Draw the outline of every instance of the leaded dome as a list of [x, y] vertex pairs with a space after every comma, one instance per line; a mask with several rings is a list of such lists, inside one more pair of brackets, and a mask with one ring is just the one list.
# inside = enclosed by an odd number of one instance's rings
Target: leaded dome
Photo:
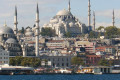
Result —
[[27, 32], [26, 31], [25, 36], [33, 36], [33, 32]]
[[71, 12], [70, 12], [67, 10], [64, 9], [60, 11], [55, 15], [60, 16], [72, 16]]
[[8, 43], [12, 43], [17, 44], [17, 41], [15, 39], [11, 38], [10, 38], [5, 42]]
[[4, 27], [0, 27], [0, 34], [14, 34], [13, 29], [7, 26], [2, 26]]

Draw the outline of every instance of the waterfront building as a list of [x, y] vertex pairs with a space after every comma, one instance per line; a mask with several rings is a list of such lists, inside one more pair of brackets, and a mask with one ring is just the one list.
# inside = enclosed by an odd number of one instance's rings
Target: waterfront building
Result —
[[43, 59], [50, 61], [51, 61], [51, 67], [56, 68], [70, 68], [71, 66], [71, 61], [72, 57], [76, 56], [74, 55], [67, 54], [63, 54], [56, 52], [52, 53], [42, 54], [40, 56], [40, 60], [41, 59], [45, 60]]

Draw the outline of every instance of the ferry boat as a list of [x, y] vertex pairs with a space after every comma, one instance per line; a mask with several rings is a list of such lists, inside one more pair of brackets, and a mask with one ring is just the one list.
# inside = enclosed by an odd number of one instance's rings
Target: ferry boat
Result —
[[4, 66], [0, 66], [0, 75], [21, 75], [25, 74], [23, 75], [27, 74], [26, 75], [30, 74], [34, 74], [33, 70], [35, 70], [31, 67], [27, 67], [21, 66], [15, 66], [3, 65]]

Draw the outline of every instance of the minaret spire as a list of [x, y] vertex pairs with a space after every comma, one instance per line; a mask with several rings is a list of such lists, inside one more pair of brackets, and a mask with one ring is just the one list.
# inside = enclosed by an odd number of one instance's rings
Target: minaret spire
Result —
[[4, 27], [8, 26], [7, 25], [6, 22], [5, 20]]
[[69, 13], [71, 11], [70, 0], [69, 0], [68, 9]]
[[93, 10], [93, 31], [95, 31], [95, 23], [96, 25], [95, 16], [95, 12]]
[[91, 11], [90, 6], [91, 8], [90, 0], [88, 0], [88, 22], [89, 30], [92, 30], [90, 29], [91, 23]]
[[36, 17], [36, 34], [35, 32], [36, 39], [36, 43], [35, 52], [37, 58], [39, 55], [39, 13], [38, 2], [37, 4]]
[[115, 19], [114, 8], [113, 10], [113, 14], [112, 23], [114, 27], [115, 25]]
[[15, 9], [14, 22], [14, 33], [17, 37], [18, 28], [17, 27], [18, 22], [17, 19], [17, 7], [15, 5]]

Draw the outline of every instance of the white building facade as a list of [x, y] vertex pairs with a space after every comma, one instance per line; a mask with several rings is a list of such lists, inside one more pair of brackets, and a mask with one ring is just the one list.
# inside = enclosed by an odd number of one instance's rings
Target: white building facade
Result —
[[7, 51], [3, 49], [0, 47], [0, 65], [9, 64], [9, 51]]

